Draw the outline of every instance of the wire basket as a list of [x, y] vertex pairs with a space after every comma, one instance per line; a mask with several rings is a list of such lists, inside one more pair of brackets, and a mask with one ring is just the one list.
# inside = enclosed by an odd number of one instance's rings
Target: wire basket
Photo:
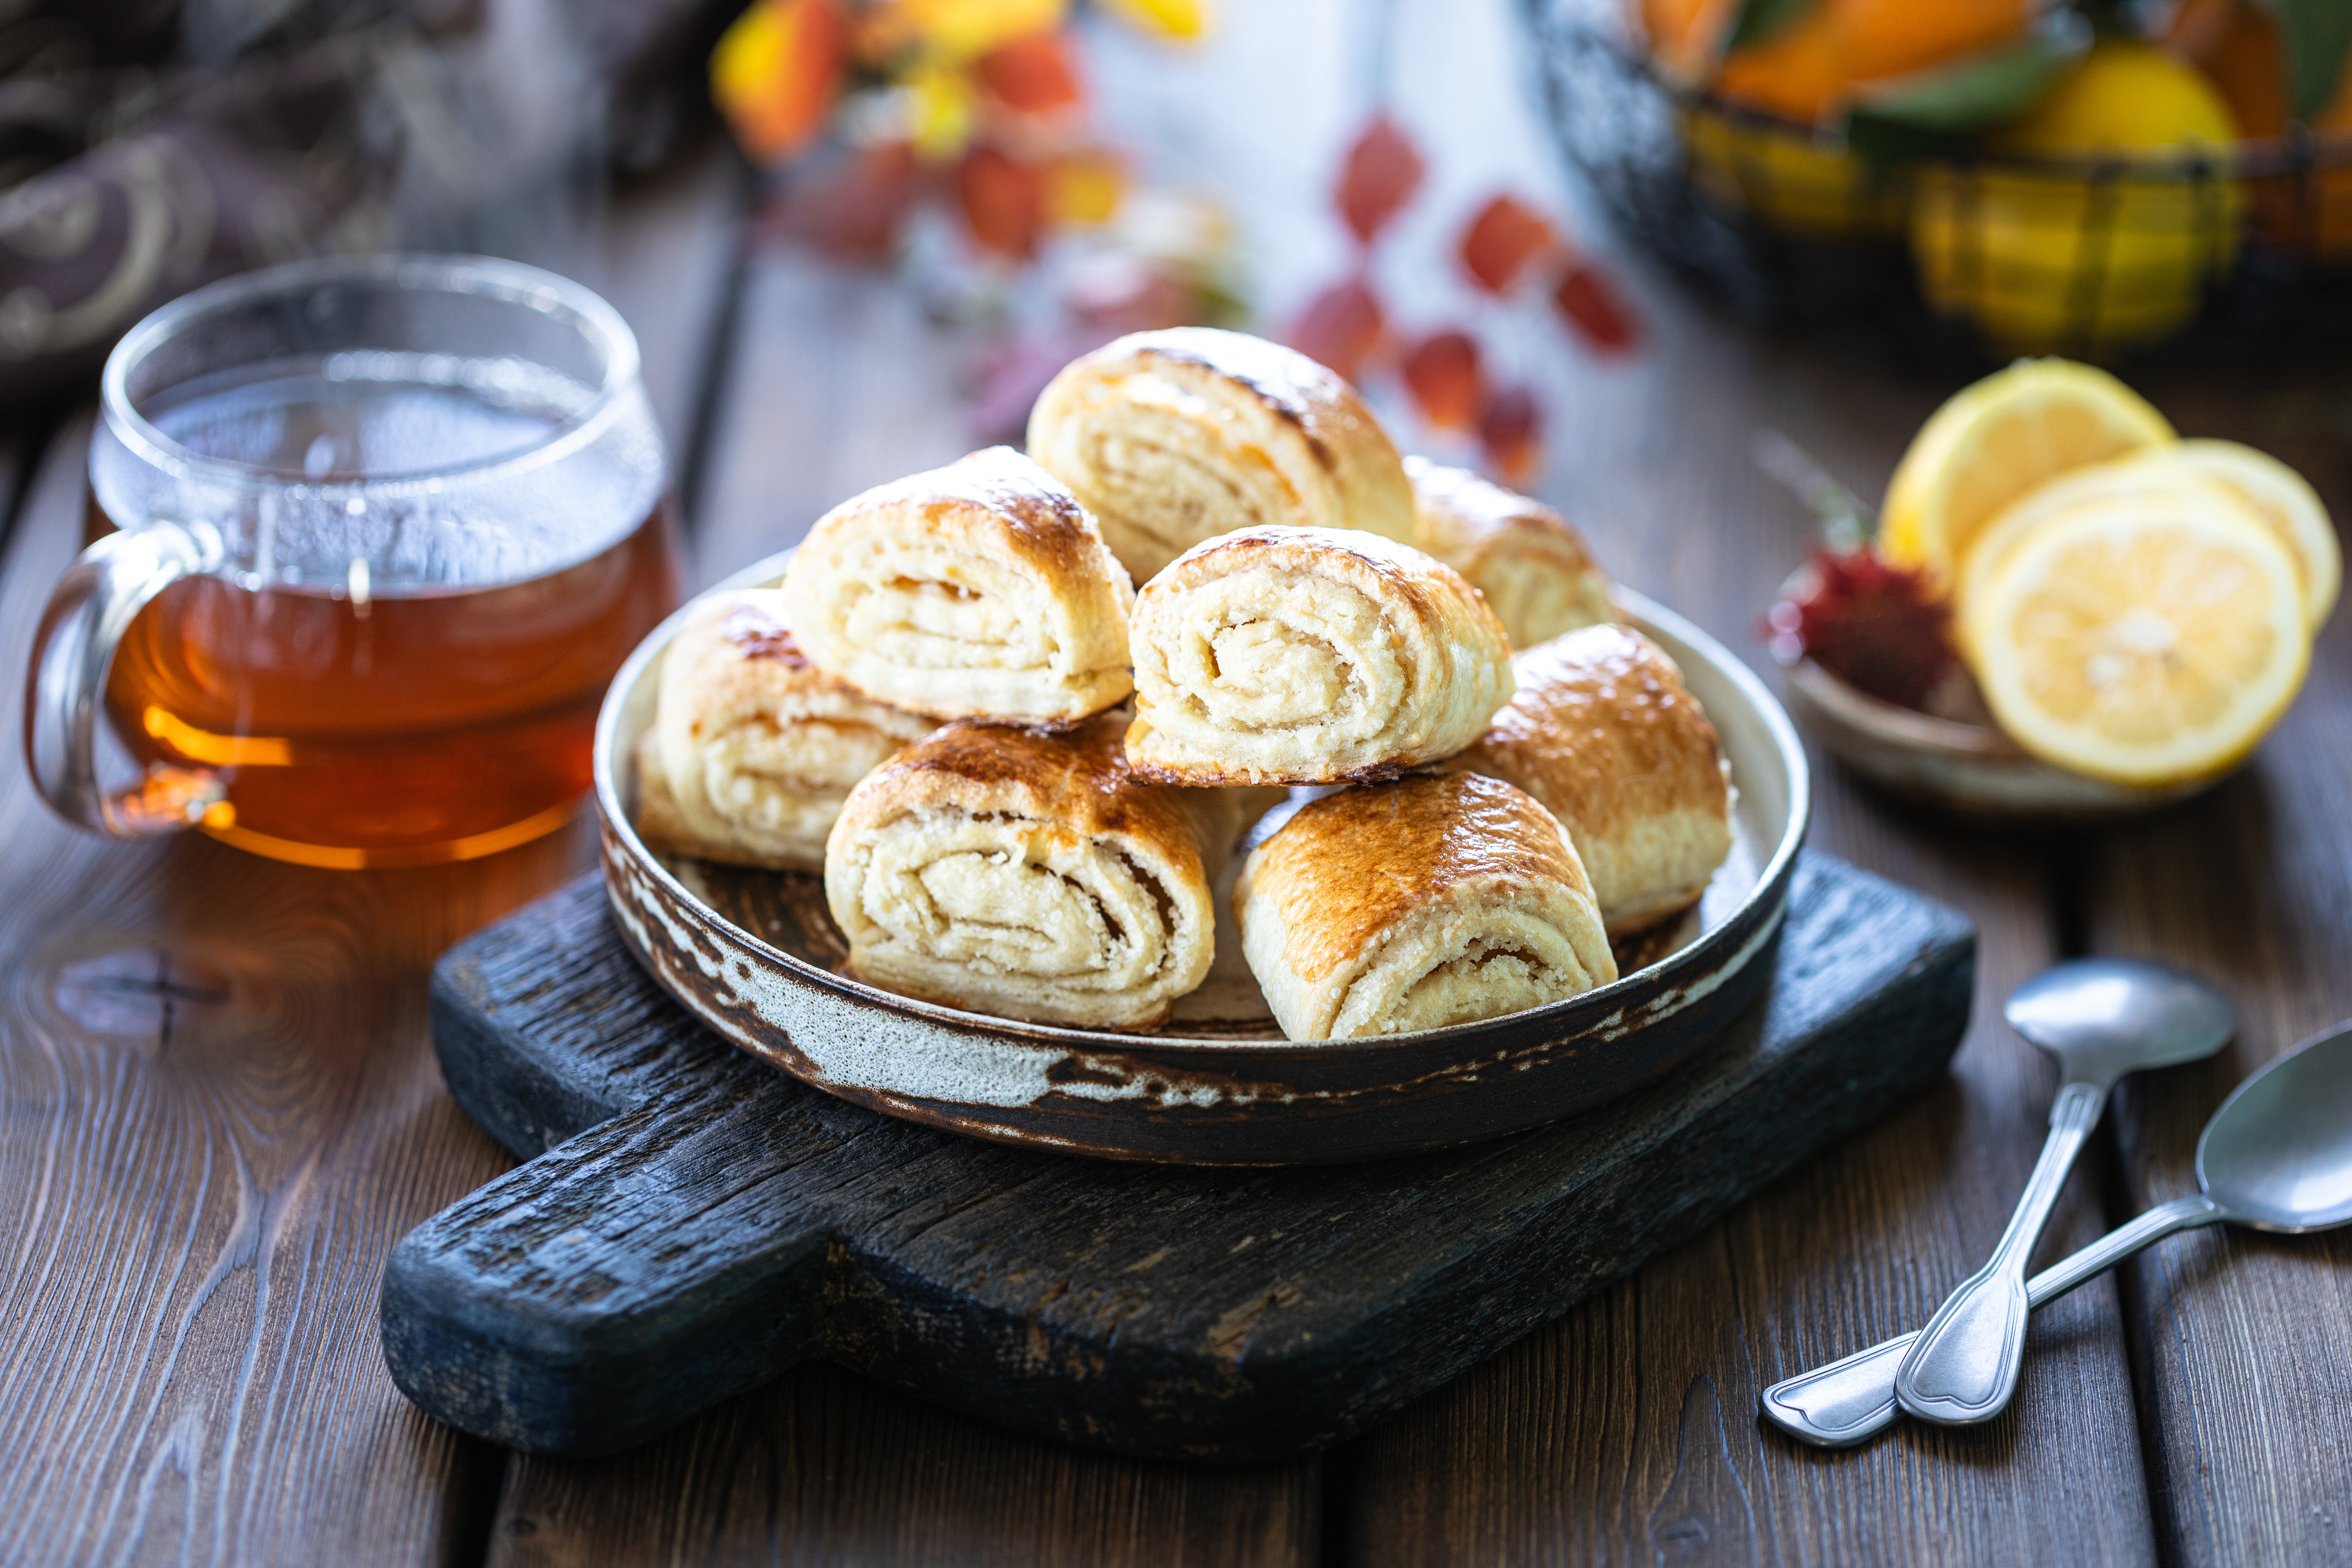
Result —
[[2040, 159], [1990, 154], [1884, 165], [1857, 157], [1833, 132], [1668, 84], [1602, 0], [1520, 0], [1539, 65], [1546, 109], [1560, 144], [1621, 232], [1674, 272], [1750, 319], [1871, 360], [1908, 368], [1969, 370], [2023, 353], [2056, 353], [2108, 363], [2272, 365], [2352, 348], [2352, 139], [2303, 133], [2167, 157]]

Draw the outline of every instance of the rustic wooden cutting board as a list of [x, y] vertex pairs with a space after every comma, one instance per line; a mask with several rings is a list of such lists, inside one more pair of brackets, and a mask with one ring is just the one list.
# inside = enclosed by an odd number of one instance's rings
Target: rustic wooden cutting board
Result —
[[1281, 1170], [1218, 1170], [1105, 1163], [980, 1142], [837, 1101], [730, 1047], [680, 1009], [625, 954], [589, 878], [453, 947], [436, 970], [436, 1043], [449, 1089], [524, 1165], [432, 1217], [396, 1246], [381, 1304], [384, 1354], [397, 1384], [431, 1415], [477, 1435], [531, 1450], [589, 1454], [625, 1448], [807, 1357], [833, 1359], [900, 1388], [1005, 1425], [1131, 1454], [1227, 1461], [1273, 1460], [1332, 1445], [1428, 1391], [1708, 1223], [1759, 1187], [1879, 1116], [1937, 1077], [1965, 1030], [1972, 993], [1975, 933], [1958, 912], [1821, 854], [1800, 864], [1769, 983], [1736, 1024], [1683, 1069], [1590, 1115], [1489, 1142], [1376, 1163]]

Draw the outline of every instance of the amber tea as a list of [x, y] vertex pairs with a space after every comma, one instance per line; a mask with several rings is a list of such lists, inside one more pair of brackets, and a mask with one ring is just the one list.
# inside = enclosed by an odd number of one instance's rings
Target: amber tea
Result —
[[[131, 780], [99, 803], [107, 831], [141, 832], [187, 823], [243, 847], [285, 859], [338, 867], [412, 864], [484, 855], [542, 834], [568, 819], [590, 783], [593, 731], [605, 685], [678, 595], [660, 444], [635, 377], [634, 345], [601, 302], [559, 279], [525, 300], [520, 341], [497, 341], [492, 310], [548, 276], [496, 262], [423, 263], [427, 286], [462, 273], [451, 346], [336, 346], [208, 369], [134, 397], [136, 418], [109, 420], [91, 452], [93, 523], [116, 529], [84, 556], [135, 555], [125, 579], [153, 556], [169, 580], [128, 619], [105, 677], [100, 721], [116, 773]], [[331, 277], [310, 302], [329, 335], [394, 342], [421, 335], [415, 309], [389, 313]], [[588, 338], [618, 336], [622, 363], [563, 363], [561, 316], [582, 300]], [[44, 658], [66, 640], [45, 629]]]

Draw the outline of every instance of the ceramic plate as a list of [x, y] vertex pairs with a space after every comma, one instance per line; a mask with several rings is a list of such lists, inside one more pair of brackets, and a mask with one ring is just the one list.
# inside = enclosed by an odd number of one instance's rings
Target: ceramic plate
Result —
[[[600, 714], [595, 760], [603, 873], [624, 941], [663, 986], [727, 1039], [812, 1085], [880, 1111], [1001, 1142], [1116, 1158], [1170, 1163], [1285, 1164], [1366, 1159], [1486, 1138], [1538, 1124], [1617, 1096], [1683, 1061], [1746, 1005], [1769, 973], [1810, 804], [1806, 761], [1787, 717], [1751, 671], [1690, 624], [1636, 595], [1620, 595], [1624, 616], [1670, 651], [1720, 732], [1738, 791], [1733, 853], [1696, 910], [1619, 955], [1624, 978], [1582, 996], [1495, 1020], [1378, 1040], [1291, 1042], [1280, 1037], [1247, 971], [1221, 885], [1216, 967], [1161, 1035], [1137, 1036], [1021, 1023], [902, 998], [841, 974], [846, 949], [828, 916], [819, 877], [723, 868], [652, 852], [629, 819], [635, 742], [652, 721], [661, 657], [688, 610], [656, 628], [617, 676]], [[774, 584], [789, 556], [777, 555], [735, 576], [723, 589]]]

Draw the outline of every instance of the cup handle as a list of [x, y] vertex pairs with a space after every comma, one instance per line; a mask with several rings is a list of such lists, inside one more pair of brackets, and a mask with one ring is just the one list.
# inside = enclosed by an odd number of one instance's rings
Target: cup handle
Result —
[[101, 711], [109, 673], [119, 642], [142, 608], [173, 582], [210, 568], [216, 554], [191, 531], [167, 521], [108, 535], [85, 549], [53, 592], [44, 613], [28, 663], [23, 742], [29, 771], [42, 797], [69, 823], [109, 837], [138, 839], [194, 826], [225, 795], [225, 780], [213, 770], [150, 763], [142, 776], [121, 790], [110, 790], [100, 778], [97, 752]]

